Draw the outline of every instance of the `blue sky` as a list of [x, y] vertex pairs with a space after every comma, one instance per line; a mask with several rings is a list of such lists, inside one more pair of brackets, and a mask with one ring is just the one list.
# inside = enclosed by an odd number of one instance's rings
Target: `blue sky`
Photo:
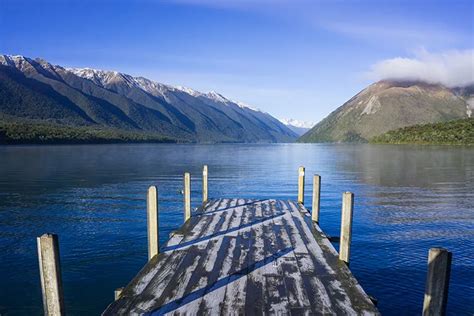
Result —
[[[438, 67], [444, 72], [453, 56], [461, 54], [468, 65], [458, 63], [445, 77], [451, 78], [464, 71], [464, 83], [472, 75], [472, 50], [474, 46], [474, 1], [369, 1], [247, 0], [233, 1], [202, 0], [136, 1], [20, 1], [0, 0], [0, 54], [19, 54], [34, 58], [41, 57], [55, 64], [71, 67], [88, 67], [119, 71], [142, 76], [164, 83], [186, 86], [203, 92], [214, 90], [230, 98], [250, 104], [280, 118], [292, 118], [317, 122], [373, 81], [392, 75], [393, 71], [408, 68], [416, 72], [425, 72]], [[419, 64], [421, 59], [421, 68], [412, 69], [413, 63]]]

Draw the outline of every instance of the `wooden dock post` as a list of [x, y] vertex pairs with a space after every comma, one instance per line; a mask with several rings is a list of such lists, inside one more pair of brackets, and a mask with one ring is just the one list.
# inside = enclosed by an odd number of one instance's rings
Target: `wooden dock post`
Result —
[[186, 172], [184, 175], [184, 221], [186, 222], [191, 216], [191, 198], [190, 179], [190, 173]]
[[148, 244], [148, 260], [150, 260], [159, 253], [159, 224], [158, 205], [157, 188], [154, 186], [150, 186], [147, 193], [147, 222]]
[[298, 170], [298, 198], [297, 202], [303, 204], [304, 204], [304, 191], [305, 173], [305, 168], [302, 166], [300, 166]]
[[320, 205], [320, 199], [321, 181], [321, 177], [318, 175], [314, 175], [313, 178], [313, 187], [312, 208], [312, 214], [311, 212], [312, 221], [319, 223]]
[[443, 248], [432, 248], [429, 250], [428, 261], [428, 269], [425, 290], [423, 309], [423, 316], [446, 315], [446, 306], [447, 302], [451, 265], [452, 257], [452, 253]]
[[124, 288], [125, 287], [121, 287], [116, 289], [115, 289], [114, 293], [114, 297], [115, 301], [119, 299], [121, 295]]
[[340, 244], [339, 255], [339, 259], [349, 264], [350, 249], [352, 230], [353, 207], [354, 201], [353, 202], [354, 194], [350, 192], [344, 192], [343, 195], [342, 210], [341, 227]]
[[63, 315], [65, 314], [63, 294], [60, 261], [58, 236], [55, 234], [44, 234], [37, 238], [38, 256], [43, 300], [44, 314], [47, 315]]
[[207, 202], [208, 198], [208, 166], [204, 164], [203, 169], [202, 188], [203, 200], [203, 204]]

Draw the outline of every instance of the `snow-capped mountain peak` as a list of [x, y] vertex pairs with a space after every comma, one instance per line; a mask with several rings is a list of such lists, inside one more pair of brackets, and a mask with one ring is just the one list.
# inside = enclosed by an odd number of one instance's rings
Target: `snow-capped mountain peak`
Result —
[[177, 90], [184, 92], [192, 96], [193, 96], [197, 97], [202, 95], [202, 93], [193, 89], [187, 87], [181, 86], [175, 86], [174, 88]]
[[313, 127], [316, 123], [308, 121], [303, 121], [295, 119], [292, 119], [284, 118], [279, 121], [286, 125], [289, 126], [289, 125], [300, 128], [304, 128], [309, 129]]
[[7, 66], [11, 66], [16, 67], [20, 69], [24, 69], [24, 67], [26, 67], [30, 66], [31, 60], [28, 58], [21, 55], [0, 55], [0, 64]]
[[245, 103], [239, 101], [235, 101], [237, 102], [233, 102], [235, 103], [241, 108], [247, 108], [254, 111], [258, 112], [262, 112], [261, 110]]
[[307, 121], [302, 121], [294, 119], [279, 119], [279, 121], [285, 125], [294, 132], [299, 135], [303, 135], [304, 134], [312, 128], [315, 124], [315, 123]]
[[16, 67], [20, 69], [28, 68], [33, 69], [32, 63], [39, 63], [45, 68], [54, 70], [58, 68], [82, 78], [87, 79], [100, 86], [105, 87], [117, 84], [124, 84], [129, 87], [136, 87], [154, 95], [164, 96], [167, 91], [180, 91], [195, 97], [201, 97], [230, 106], [235, 105], [244, 110], [247, 109], [258, 112], [263, 112], [257, 108], [242, 102], [229, 99], [225, 97], [221, 94], [215, 91], [204, 93], [198, 91], [184, 86], [172, 86], [156, 82], [143, 77], [134, 77], [130, 75], [116, 71], [96, 69], [87, 67], [85, 68], [77, 68], [71, 67], [65, 68], [58, 66], [53, 66], [46, 61], [40, 59], [32, 60], [21, 55], [0, 55], [0, 64]]
[[[87, 68], [79, 68], [63, 67], [38, 58], [34, 59], [22, 56], [0, 55], [0, 73], [11, 80], [13, 85], [6, 87], [15, 93], [26, 83], [11, 68], [20, 72], [30, 80], [39, 81], [41, 85], [32, 85], [29, 93], [40, 96], [46, 100], [56, 100], [57, 93], [68, 99], [70, 103], [54, 102], [47, 103], [52, 119], [74, 125], [93, 124], [103, 127], [129, 131], [134, 130], [145, 133], [152, 133], [171, 140], [182, 140], [212, 142], [259, 142], [292, 141], [296, 135], [269, 114], [260, 112], [244, 103], [232, 100], [215, 91], [204, 93], [182, 86], [173, 86], [164, 84], [138, 76], [137, 77], [116, 71]], [[25, 107], [28, 107], [28, 114], [33, 118], [44, 119], [44, 109], [34, 104], [23, 104], [14, 113], [19, 116], [24, 115]], [[77, 112], [70, 109], [71, 102], [81, 110]], [[44, 85], [49, 87], [45, 94]]]
[[242, 109], [249, 109], [253, 111], [263, 112], [254, 107], [239, 101], [234, 101], [227, 98], [215, 91], [204, 93], [198, 91], [184, 86], [174, 86], [162, 84], [142, 77], [135, 77], [115, 71], [111, 71], [88, 68], [67, 68], [67, 70], [82, 78], [88, 79], [104, 87], [112, 83], [115, 83], [119, 81], [123, 82], [130, 86], [135, 86], [155, 95], [157, 94], [161, 94], [167, 90], [184, 92], [194, 97], [203, 97], [216, 102], [228, 105], [236, 105]]
[[230, 100], [229, 100], [217, 92], [215, 91], [211, 91], [207, 93], [206, 92], [206, 96], [211, 99], [215, 101], [221, 102], [224, 103], [230, 102]]

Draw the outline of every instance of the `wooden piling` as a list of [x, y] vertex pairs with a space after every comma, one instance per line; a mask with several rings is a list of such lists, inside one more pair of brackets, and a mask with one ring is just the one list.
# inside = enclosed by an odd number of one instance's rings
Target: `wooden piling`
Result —
[[319, 223], [320, 205], [320, 199], [321, 181], [321, 177], [318, 175], [314, 175], [313, 178], [313, 186], [312, 207], [312, 214], [311, 212], [312, 221]]
[[43, 300], [44, 314], [47, 315], [63, 315], [65, 314], [63, 293], [60, 262], [58, 236], [55, 234], [45, 234], [37, 238], [37, 243], [40, 274]]
[[305, 173], [305, 169], [302, 165], [298, 170], [298, 198], [297, 202], [303, 204], [304, 204], [304, 189]]
[[428, 261], [428, 269], [425, 290], [423, 309], [423, 316], [446, 315], [446, 306], [447, 302], [451, 265], [452, 257], [452, 253], [443, 248], [432, 248], [429, 250]]
[[353, 202], [354, 195], [350, 192], [344, 192], [343, 195], [342, 210], [341, 227], [340, 244], [339, 255], [339, 259], [347, 263], [348, 265], [350, 254], [350, 249], [352, 230], [353, 207], [354, 201]]
[[114, 297], [115, 301], [119, 299], [121, 295], [124, 288], [125, 287], [121, 287], [116, 289], [115, 289], [114, 293]]
[[208, 166], [204, 164], [203, 169], [202, 188], [203, 200], [203, 204], [207, 202], [208, 198]]
[[154, 186], [150, 186], [147, 193], [147, 222], [148, 244], [148, 260], [150, 260], [159, 253], [159, 226], [158, 203], [157, 188]]
[[184, 221], [186, 222], [191, 216], [191, 197], [190, 178], [190, 173], [186, 172], [184, 175]]

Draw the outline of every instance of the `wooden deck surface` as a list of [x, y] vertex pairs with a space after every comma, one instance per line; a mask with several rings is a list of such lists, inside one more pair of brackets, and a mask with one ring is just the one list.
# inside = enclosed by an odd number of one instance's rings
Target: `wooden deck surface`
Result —
[[123, 291], [121, 297], [107, 308], [103, 315], [120, 315], [137, 314], [160, 315], [168, 313], [172, 315], [198, 315], [234, 314], [259, 315], [263, 314], [294, 315], [306, 314], [317, 315], [379, 315], [377, 310], [344, 263], [338, 259], [338, 254], [318, 226], [312, 223], [309, 214], [305, 208], [293, 201], [233, 199], [211, 200], [202, 210], [195, 214], [161, 248], [160, 253], [147, 264]]

